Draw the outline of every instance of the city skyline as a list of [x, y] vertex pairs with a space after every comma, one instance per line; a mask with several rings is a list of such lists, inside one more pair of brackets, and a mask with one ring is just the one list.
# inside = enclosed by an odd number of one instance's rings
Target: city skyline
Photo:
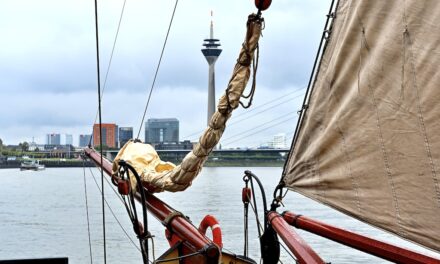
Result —
[[[146, 143], [152, 144], [163, 143], [167, 144], [170, 143], [182, 143], [189, 140], [184, 139], [180, 140], [179, 137], [179, 121], [175, 118], [153, 118], [148, 120], [147, 121], [144, 130], [145, 138], [141, 140]], [[47, 145], [71, 145], [75, 147], [84, 147], [88, 146], [90, 141], [94, 146], [93, 135], [89, 134], [78, 134], [78, 142], [74, 141], [72, 144], [68, 138], [74, 139], [74, 135], [70, 134], [65, 134], [65, 139], [62, 138], [60, 133], [50, 133], [46, 135], [46, 140], [44, 144], [33, 139], [30, 141], [24, 141], [32, 145], [42, 146]], [[113, 148], [120, 148], [130, 139], [135, 139], [133, 136], [133, 127], [123, 126], [118, 126], [117, 124], [109, 123], [103, 123], [103, 133], [107, 133], [106, 127], [109, 125], [114, 125], [114, 129], [117, 130], [112, 137], [115, 141]], [[262, 141], [258, 146], [250, 147], [251, 148], [287, 148], [291, 142], [287, 142], [286, 133], [281, 132], [276, 134], [270, 135], [267, 139]], [[157, 138], [162, 138], [159, 140], [155, 140], [148, 142], [147, 139], [148, 122], [152, 122], [154, 128], [159, 129], [158, 135], [154, 136]], [[164, 128], [171, 128], [174, 126], [169, 124], [163, 125], [160, 123], [168, 123], [171, 122], [177, 122], [177, 129], [176, 135], [164, 135], [168, 133], [174, 134], [174, 132], [165, 132]], [[50, 137], [55, 138], [54, 144], [49, 139]], [[10, 144], [6, 142], [2, 142], [6, 145], [18, 145], [16, 144]], [[228, 147], [229, 149], [242, 148], [238, 146], [239, 147]], [[100, 125], [95, 123], [94, 127], [98, 127]], [[188, 142], [196, 143], [196, 141], [190, 141]], [[162, 133], [162, 137], [158, 136]]]
[[[25, 4], [7, 0], [0, 11], [0, 29], [3, 33], [0, 67], [3, 97], [2, 112], [13, 111], [0, 120], [0, 137], [6, 144], [17, 144], [24, 141], [44, 142], [46, 133], [74, 134], [73, 143], [78, 144], [78, 134], [91, 134], [97, 108], [94, 24], [91, 8], [87, 3], [79, 1], [52, 1], [44, 0], [37, 2], [29, 1]], [[254, 147], [270, 139], [272, 135], [282, 132], [290, 138], [296, 123], [296, 113], [300, 108], [303, 94], [311, 69], [328, 6], [318, 0], [309, 1], [301, 5], [291, 5], [288, 0], [280, 0], [272, 4], [271, 9], [264, 13], [266, 25], [260, 45], [260, 61], [257, 77], [257, 88], [252, 107], [248, 110], [238, 109], [231, 118], [221, 142], [224, 147]], [[195, 141], [206, 127], [207, 63], [200, 53], [201, 40], [209, 36], [210, 10], [214, 10], [215, 36], [222, 40], [222, 57], [216, 64], [216, 99], [224, 92], [243, 40], [247, 15], [255, 10], [253, 3], [245, 1], [234, 3], [234, 8], [215, 1], [198, 2], [190, 0], [179, 4], [146, 118], [176, 117], [180, 122], [180, 139]], [[135, 137], [140, 129], [143, 111], [173, 6], [163, 2], [146, 3], [130, 2], [126, 7], [103, 97], [103, 121], [132, 126]], [[100, 44], [103, 84], [121, 9], [122, 1], [100, 2]], [[19, 19], [13, 15], [18, 8], [24, 13]], [[265, 111], [263, 105], [280, 97]], [[189, 19], [184, 18], [186, 13], [200, 14]], [[49, 10], [68, 10], [68, 12], [53, 12]], [[156, 26], [139, 28], [139, 24]]]

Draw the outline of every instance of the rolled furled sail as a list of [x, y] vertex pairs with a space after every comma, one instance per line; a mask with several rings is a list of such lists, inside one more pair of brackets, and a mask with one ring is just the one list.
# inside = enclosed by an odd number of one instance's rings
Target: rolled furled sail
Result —
[[289, 189], [293, 190], [370, 224], [440, 252], [440, 33], [440, 0], [369, 1], [339, 0], [329, 39], [323, 54], [300, 130], [285, 167], [282, 180]]
[[[248, 17], [246, 36], [231, 78], [225, 93], [220, 99], [216, 111], [213, 115], [208, 126], [191, 152], [187, 154], [180, 165], [176, 166], [169, 163], [162, 162], [154, 149], [147, 144], [131, 141], [126, 144], [119, 152], [113, 163], [113, 174], [118, 175], [118, 163], [121, 158], [134, 167], [140, 176], [144, 186], [154, 192], [169, 191], [173, 192], [182, 191], [189, 187], [201, 170], [204, 163], [213, 149], [219, 141], [225, 129], [226, 121], [230, 118], [232, 111], [238, 107], [241, 97], [250, 77], [250, 69], [262, 30], [262, 21], [260, 17], [253, 14]], [[135, 186], [134, 177], [131, 177], [132, 185]]]

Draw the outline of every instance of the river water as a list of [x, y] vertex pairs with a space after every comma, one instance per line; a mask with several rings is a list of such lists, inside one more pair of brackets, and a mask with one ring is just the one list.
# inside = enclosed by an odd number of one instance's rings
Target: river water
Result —
[[[103, 263], [102, 219], [100, 194], [93, 177], [100, 183], [100, 175], [97, 169], [67, 168], [49, 168], [43, 171], [20, 171], [16, 169], [8, 169], [0, 170], [0, 260], [23, 258], [68, 257], [70, 263], [90, 263], [86, 210], [84, 176], [86, 177], [93, 263]], [[222, 228], [224, 249], [243, 255], [243, 207], [241, 199], [241, 190], [244, 184], [242, 179], [244, 168], [206, 167], [189, 189], [182, 193], [162, 193], [157, 195], [171, 206], [189, 216], [196, 226], [206, 214], [216, 215]], [[281, 210], [289, 210], [351, 230], [429, 254], [433, 253], [369, 226], [290, 191], [284, 200], [286, 208]], [[142, 263], [140, 253], [127, 237], [108, 207], [106, 207], [106, 229], [107, 263]], [[318, 253], [325, 261], [333, 263], [388, 263], [382, 260], [310, 234], [303, 231], [298, 231], [303, 237]], [[124, 207], [109, 185], [106, 185], [105, 192], [108, 203], [115, 216], [133, 240], [137, 242]], [[259, 176], [265, 187], [270, 202], [272, 193], [281, 173], [281, 168], [249, 168], [253, 173]], [[155, 237], [155, 253], [157, 258], [168, 246], [164, 236], [164, 227], [150, 215], [148, 228]], [[255, 218], [250, 218], [250, 255], [259, 263], [259, 250], [256, 229]], [[282, 263], [295, 263], [292, 259], [282, 250]], [[261, 212], [261, 202], [257, 202]]]

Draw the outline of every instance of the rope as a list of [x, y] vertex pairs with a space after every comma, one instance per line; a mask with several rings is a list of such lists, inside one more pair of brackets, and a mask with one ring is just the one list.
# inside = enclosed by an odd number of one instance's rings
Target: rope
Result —
[[[119, 220], [107, 201], [106, 199], [105, 202], [110, 211], [118, 224], [124, 233], [130, 241], [135, 248], [140, 252], [141, 252], [141, 250], [136, 244], [122, 225], [122, 224]], [[100, 188], [98, 183], [91, 169], [92, 168], [89, 168], [90, 172], [95, 183], [99, 191], [101, 192], [101, 188]]]
[[251, 207], [256, 217], [256, 221], [259, 229], [260, 230], [259, 233], [259, 237], [261, 237], [260, 231], [263, 231], [264, 230], [263, 226], [260, 221], [258, 217], [258, 213], [256, 208], [254, 206], [252, 202], [249, 203], [249, 204]]
[[99, 122], [99, 126], [100, 148], [100, 156], [101, 172], [102, 200], [102, 211], [103, 237], [104, 263], [107, 264], [106, 257], [106, 235], [105, 222], [104, 189], [104, 176], [102, 167], [103, 161], [102, 126], [102, 119], [101, 98], [101, 94], [100, 71], [99, 47], [98, 17], [98, 11], [97, 0], [95, 0], [95, 27], [96, 45], [97, 75], [98, 97], [98, 102]]
[[[260, 111], [253, 114], [252, 116], [253, 117], [256, 116], [260, 116], [260, 114], [268, 111], [273, 109], [286, 103], [291, 103], [293, 99], [295, 99], [304, 95], [305, 94], [301, 94], [294, 97], [280, 102], [276, 105], [274, 106], [268, 107]], [[229, 128], [232, 125], [234, 125], [244, 120], [247, 120], [252, 117], [250, 117], [245, 118], [247, 117], [236, 120], [235, 120], [229, 124]], [[249, 110], [249, 111], [244, 112], [242, 113], [247, 113], [251, 111]], [[251, 110], [254, 110], [258, 107], [255, 107]]]
[[241, 101], [239, 101], [240, 105], [245, 109], [248, 109], [252, 104], [256, 88], [256, 76], [258, 67], [259, 57], [259, 46], [257, 43], [256, 50], [256, 58], [254, 57], [252, 62], [253, 68], [253, 74], [252, 81], [251, 90], [248, 95], [246, 95], [242, 94], [241, 97], [247, 99], [249, 99], [247, 104], [246, 105]]
[[283, 118], [288, 117], [289, 117], [288, 119], [292, 118], [292, 115], [296, 113], [296, 111], [292, 111], [294, 112], [289, 112], [281, 116], [280, 116], [261, 124], [261, 123], [244, 131], [237, 133], [228, 137], [223, 140], [223, 143], [229, 141], [234, 138], [238, 136], [240, 136], [249, 132], [251, 132], [255, 131], [255, 129], [263, 127], [272, 123], [276, 121], [283, 120]]
[[[245, 120], [249, 120], [251, 118], [259, 116], [262, 113], [266, 112], [282, 105], [286, 103], [292, 102], [292, 100], [302, 96], [304, 96], [304, 94], [303, 93], [296, 95], [292, 98], [287, 98], [289, 99], [285, 100], [287, 96], [289, 96], [293, 94], [301, 91], [305, 89], [305, 87], [295, 91], [294, 92], [290, 92], [282, 96], [266, 102], [263, 104], [258, 106], [254, 106], [253, 108], [246, 111], [240, 113], [235, 116], [231, 117], [232, 122], [227, 126], [230, 127], [239, 123], [240, 123]], [[263, 107], [271, 104], [280, 100], [284, 100], [280, 102], [279, 102], [274, 106], [270, 106], [261, 110], [261, 111], [255, 113], [247, 117], [245, 116], [250, 113]], [[189, 138], [196, 135], [198, 136], [200, 133], [204, 131], [205, 130], [198, 130], [200, 131], [194, 132], [182, 138]], [[243, 118], [238, 118], [241, 117]]]
[[249, 177], [250, 179], [252, 195], [252, 200], [254, 205], [253, 206], [251, 201], [250, 204], [253, 209], [256, 219], [258, 226], [259, 226], [258, 231], [258, 236], [260, 239], [261, 235], [261, 230], [259, 229], [263, 229], [264, 231], [264, 228], [261, 228], [261, 224], [259, 220], [258, 210], [257, 207], [255, 193], [255, 189], [253, 183], [253, 178], [251, 177]]
[[325, 50], [327, 43], [328, 35], [330, 32], [328, 29], [329, 24], [331, 19], [333, 19], [335, 15], [332, 12], [334, 4], [334, 0], [332, 0], [324, 27], [322, 35], [315, 58], [311, 73], [307, 87], [303, 102], [303, 107], [301, 108], [305, 111], [300, 111], [300, 115], [298, 119], [293, 138], [291, 145], [291, 150], [288, 155], [285, 163], [280, 181], [281, 182], [285, 176], [286, 172], [287, 163], [293, 150], [294, 150], [296, 141], [299, 135], [299, 132], [301, 128], [304, 115], [307, 109], [308, 101], [313, 90], [313, 81], [316, 75], [319, 70], [321, 62], [323, 50]]
[[[141, 227], [136, 208], [134, 196], [132, 191], [129, 192], [128, 198], [130, 206], [129, 215], [135, 217], [130, 217], [133, 224], [133, 227], [138, 237], [141, 249], [144, 264], [149, 262], [149, 255], [148, 238], [152, 237], [148, 229], [148, 217], [147, 213], [145, 191], [141, 184], [141, 180], [140, 177], [132, 166], [122, 161], [119, 161], [119, 165], [120, 165], [118, 173], [122, 180], [127, 180], [129, 184], [130, 182], [129, 172], [131, 172], [135, 178], [138, 184], [142, 202], [141, 201], [142, 206], [143, 226], [142, 230]], [[125, 202], [125, 196], [124, 199]]]
[[[284, 249], [291, 258], [297, 262], [297, 260], [294, 256], [290, 251], [291, 250], [289, 250], [280, 242], [278, 242], [280, 246]], [[281, 260], [280, 261], [281, 263]]]
[[[111, 67], [112, 60], [116, 44], [120, 28], [122, 20], [126, 2], [126, 0], [124, 0], [124, 1], [120, 16], [116, 33], [110, 57], [109, 63], [107, 67], [105, 78], [103, 86], [102, 93], [100, 94], [101, 100], [102, 100], [106, 86], [107, 81], [109, 72]], [[93, 124], [95, 124], [97, 120], [99, 110], [97, 110]], [[92, 142], [92, 137], [90, 137], [88, 146], [89, 145], [90, 147]], [[92, 133], [93, 135], [93, 130]]]
[[179, 260], [190, 257], [201, 254], [200, 252], [196, 252], [192, 253], [182, 256], [174, 258], [171, 258], [162, 260], [158, 260], [154, 263], [160, 263], [174, 261]]
[[248, 255], [248, 204], [245, 204], [244, 209], [244, 252], [243, 254], [246, 258]]
[[172, 24], [177, 6], [178, 2], [178, 0], [176, 0], [173, 11], [170, 21], [168, 29], [166, 35], [163, 45], [160, 57], [158, 62], [153, 80], [148, 97], [147, 101], [142, 118], [137, 136], [137, 139], [139, 139], [143, 124], [146, 114], [149, 104], [156, 80], [161, 63], [164, 52], [167, 42], [169, 34]]
[[244, 252], [243, 254], [246, 258], [248, 255], [248, 215], [248, 211], [250, 200], [250, 196], [248, 190], [248, 184], [249, 180], [247, 179], [243, 179], [245, 183], [246, 193], [247, 200], [243, 200], [244, 206]]
[[152, 249], [153, 263], [154, 263], [156, 262], [155, 251], [154, 236], [152, 236], [150, 237], [152, 244]]
[[[296, 118], [293, 116], [294, 117], [290, 117], [283, 119], [280, 121], [268, 127], [255, 131], [253, 131], [253, 129], [243, 132], [243, 134], [249, 133], [250, 132], [254, 132], [246, 135], [237, 139], [225, 143], [225, 141], [229, 141], [227, 140], [231, 138], [226, 139], [223, 142], [223, 144], [231, 144], [233, 143], [249, 137], [250, 136], [254, 135], [272, 128], [282, 124], [285, 124], [286, 121], [291, 119]], [[274, 121], [276, 121], [280, 119], [276, 119], [263, 124], [266, 125]]]
[[85, 161], [83, 158], [83, 179], [84, 183], [85, 199], [86, 210], [87, 222], [88, 238], [89, 246], [90, 262], [91, 264], [93, 263], [92, 252], [91, 241], [90, 226], [88, 206], [87, 189], [86, 177], [85, 172]]

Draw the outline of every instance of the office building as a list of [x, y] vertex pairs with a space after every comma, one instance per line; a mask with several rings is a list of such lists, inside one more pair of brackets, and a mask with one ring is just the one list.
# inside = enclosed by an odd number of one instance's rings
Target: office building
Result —
[[53, 133], [51, 134], [47, 134], [46, 137], [46, 144], [49, 145], [60, 145], [61, 143], [61, 138], [60, 134]]
[[120, 148], [124, 146], [130, 139], [133, 139], [133, 127], [120, 127], [119, 130], [119, 146]]
[[[106, 146], [110, 148], [115, 148], [117, 147], [118, 137], [118, 127], [116, 124], [104, 123], [102, 125], [102, 145]], [[100, 138], [101, 140], [100, 133], [99, 128], [100, 128], [99, 124], [94, 124], [93, 129], [93, 146], [95, 147], [100, 145]]]
[[87, 134], [83, 134], [79, 135], [79, 147], [87, 147], [89, 144], [91, 137], [91, 135]]
[[65, 145], [73, 145], [73, 136], [70, 134], [65, 134]]
[[145, 125], [145, 142], [150, 144], [163, 143], [179, 143], [179, 121], [175, 118], [163, 118], [161, 119], [148, 119]]
[[268, 143], [269, 148], [276, 149], [283, 149], [287, 147], [286, 140], [286, 134], [282, 133], [281, 133], [273, 136], [273, 140]]

